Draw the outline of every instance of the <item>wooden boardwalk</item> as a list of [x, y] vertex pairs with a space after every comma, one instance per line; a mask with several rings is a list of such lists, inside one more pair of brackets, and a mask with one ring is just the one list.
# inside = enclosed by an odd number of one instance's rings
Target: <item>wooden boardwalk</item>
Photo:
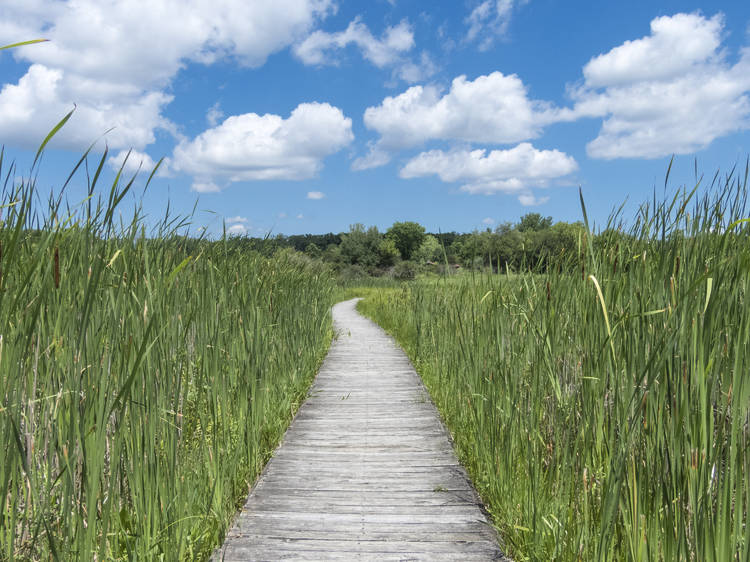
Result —
[[494, 532], [463, 469], [456, 460], [448, 435], [416, 372], [407, 357], [379, 327], [355, 312], [356, 299], [337, 304], [333, 309], [334, 326], [338, 334], [306, 400], [253, 490], [214, 560], [232, 561], [297, 559], [313, 560], [504, 560]]

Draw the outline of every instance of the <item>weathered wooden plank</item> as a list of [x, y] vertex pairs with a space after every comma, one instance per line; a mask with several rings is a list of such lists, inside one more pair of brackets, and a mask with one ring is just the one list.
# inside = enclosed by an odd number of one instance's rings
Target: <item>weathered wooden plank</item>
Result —
[[354, 300], [336, 305], [333, 310], [334, 325], [339, 333], [317, 376], [314, 385], [278, 449], [251, 492], [247, 502], [214, 559], [235, 562], [247, 560], [504, 560], [497, 537], [452, 449], [451, 441], [420, 379], [404, 354], [382, 330], [356, 313]]
[[[426, 528], [422, 531], [416, 530], [406, 530], [395, 526], [387, 529], [378, 529], [371, 533], [361, 533], [360, 529], [351, 529], [346, 531], [351, 540], [414, 542], [427, 542], [435, 540], [437, 534], [430, 528]], [[247, 533], [233, 535], [232, 539], [241, 538], [244, 544], [261, 542], [265, 537], [281, 540], [287, 539], [300, 540], [306, 539], [329, 540], [331, 532], [327, 530], [284, 528], [263, 529], [252, 529]], [[464, 531], [457, 530], [451, 527], [446, 527], [440, 531], [440, 539], [445, 542], [451, 541], [472, 542], [484, 542], [492, 539], [492, 530], [488, 529], [484, 534], [471, 529]]]
[[354, 461], [328, 457], [321, 455], [316, 458], [312, 455], [306, 459], [283, 456], [274, 457], [274, 471], [280, 471], [299, 472], [300, 470], [309, 471], [332, 472], [344, 470], [350, 471], [355, 467], [371, 472], [398, 473], [404, 472], [409, 473], [419, 472], [425, 470], [439, 470], [444, 471], [453, 469], [460, 470], [459, 466], [453, 463], [448, 459], [444, 459], [440, 462], [429, 460], [412, 459], [401, 462], [397, 462], [390, 460], [374, 461]]
[[313, 489], [309, 487], [275, 487], [268, 485], [264, 489], [272, 492], [261, 495], [256, 495], [253, 502], [254, 507], [258, 502], [277, 497], [287, 497], [291, 498], [300, 497], [311, 502], [319, 502], [325, 499], [331, 501], [338, 501], [336, 500], [374, 503], [381, 502], [387, 504], [395, 502], [417, 503], [422, 500], [429, 503], [444, 501], [460, 501], [475, 504], [476, 499], [473, 493], [469, 490], [438, 491], [430, 493], [401, 491], [372, 492], [362, 491], [357, 492]]
[[292, 460], [308, 458], [312, 459], [316, 457], [322, 460], [334, 461], [339, 460], [347, 460], [346, 455], [351, 454], [350, 460], [364, 464], [371, 462], [391, 462], [399, 457], [404, 459], [404, 462], [416, 462], [433, 463], [440, 463], [449, 458], [455, 462], [455, 456], [447, 457], [453, 452], [450, 447], [436, 451], [406, 451], [400, 448], [361, 448], [357, 450], [329, 450], [322, 447], [314, 447], [296, 446], [277, 452], [272, 459], [287, 459]]
[[288, 560], [327, 560], [331, 561], [340, 560], [348, 561], [359, 560], [376, 560], [380, 562], [402, 562], [406, 561], [415, 562], [474, 562], [498, 559], [489, 557], [484, 554], [462, 553], [385, 553], [375, 553], [377, 554], [354, 552], [306, 551], [307, 552], [282, 551], [260, 547], [254, 547], [230, 552], [221, 558], [224, 562], [243, 562], [249, 560], [267, 561]]
[[301, 539], [338, 540], [338, 537], [346, 537], [347, 541], [360, 540], [379, 541], [426, 542], [434, 541], [438, 539], [444, 542], [458, 541], [491, 544], [494, 539], [494, 529], [488, 528], [484, 530], [462, 526], [458, 527], [451, 525], [413, 525], [407, 526], [397, 525], [361, 526], [350, 524], [337, 524], [330, 528], [311, 524], [296, 526], [281, 524], [274, 526], [261, 522], [255, 527], [235, 532], [227, 538], [228, 542], [246, 545], [253, 543], [262, 543], [264, 537], [279, 539]]
[[[265, 537], [263, 541], [263, 548], [274, 547], [275, 550], [297, 552], [311, 551], [316, 552], [346, 552], [378, 554], [383, 553], [401, 553], [405, 554], [414, 553], [466, 553], [481, 554], [492, 557], [497, 551], [484, 539], [477, 541], [416, 541], [350, 540], [293, 539]], [[238, 540], [233, 546], [235, 551], [246, 549], [252, 552], [254, 548], [252, 539], [245, 542]]]
[[[331, 462], [323, 460], [313, 461], [314, 457], [311, 456], [310, 462], [316, 462], [315, 467], [308, 466], [301, 460], [286, 460], [282, 457], [269, 466], [274, 469], [274, 473], [268, 477], [299, 474], [301, 470], [310, 476], [316, 475], [325, 475], [338, 479], [338, 475], [349, 476], [356, 472], [357, 477], [365, 473], [386, 477], [390, 476], [409, 475], [417, 473], [447, 473], [452, 470], [460, 471], [460, 466], [444, 463], [434, 463], [424, 464], [420, 462], [407, 462], [397, 465], [389, 463], [372, 463], [364, 462], [354, 463], [349, 461]], [[457, 471], [456, 476], [463, 478], [461, 474]]]
[[319, 498], [318, 501], [312, 502], [306, 497], [277, 494], [272, 497], [257, 497], [253, 507], [258, 511], [270, 510], [308, 512], [326, 512], [335, 513], [339, 510], [345, 511], [353, 507], [360, 510], [362, 505], [368, 505], [369, 513], [392, 512], [415, 506], [421, 508], [427, 506], [441, 508], [445, 506], [473, 506], [473, 502], [453, 497], [431, 497], [424, 494], [411, 494], [404, 498], [398, 498], [390, 496], [386, 498], [380, 498], [376, 495], [358, 495], [346, 494], [342, 497], [332, 497], [328, 494]]
[[422, 509], [415, 509], [408, 513], [400, 514], [374, 513], [367, 510], [357, 513], [306, 513], [294, 511], [261, 511], [254, 509], [250, 510], [244, 509], [241, 513], [242, 525], [253, 525], [253, 521], [283, 521], [287, 522], [296, 521], [301, 525], [312, 522], [317, 525], [321, 524], [333, 526], [337, 524], [369, 524], [376, 525], [380, 524], [405, 526], [417, 524], [431, 524], [435, 523], [454, 524], [458, 522], [476, 522], [481, 523], [482, 519], [475, 518], [480, 514], [475, 511], [466, 509], [464, 505], [462, 514], [446, 512], [438, 513], [429, 513]]

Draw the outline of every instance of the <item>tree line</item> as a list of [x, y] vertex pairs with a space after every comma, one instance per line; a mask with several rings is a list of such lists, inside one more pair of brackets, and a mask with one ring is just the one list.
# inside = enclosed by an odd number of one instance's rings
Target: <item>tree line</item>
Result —
[[501, 273], [532, 269], [544, 270], [552, 258], [578, 250], [580, 240], [586, 230], [582, 222], [553, 222], [552, 217], [545, 217], [538, 213], [527, 213], [517, 223], [505, 222], [495, 227], [468, 233], [448, 232], [428, 233], [422, 225], [413, 221], [396, 222], [383, 233], [375, 226], [367, 227], [360, 223], [351, 225], [347, 232], [338, 233], [268, 236], [264, 238], [234, 237], [232, 244], [268, 255], [284, 249], [290, 249], [303, 253], [311, 259], [323, 261], [345, 276], [353, 277], [365, 275], [377, 276], [388, 274], [403, 278], [412, 277], [418, 271], [428, 269], [458, 268], [480, 269], [489, 268], [495, 272]]

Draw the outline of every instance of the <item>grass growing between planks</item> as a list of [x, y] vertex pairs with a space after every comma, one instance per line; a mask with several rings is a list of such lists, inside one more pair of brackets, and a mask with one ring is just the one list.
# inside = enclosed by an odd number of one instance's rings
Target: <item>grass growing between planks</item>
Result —
[[701, 196], [682, 192], [669, 202], [642, 206], [629, 233], [615, 228], [581, 239], [579, 255], [563, 257], [548, 272], [514, 276], [481, 276], [426, 283], [372, 293], [359, 307], [398, 339], [415, 363], [454, 437], [459, 454], [493, 515], [510, 554], [517, 560], [658, 560], [745, 561], [750, 559], [750, 529], [747, 518], [750, 496], [750, 241], [746, 210], [747, 177], [730, 176]]
[[239, 503], [281, 436], [308, 387], [331, 339], [329, 308], [336, 288], [329, 274], [310, 263], [288, 254], [268, 259], [234, 250], [231, 239], [212, 242], [180, 236], [187, 224], [167, 217], [156, 232], [148, 237], [138, 210], [125, 224], [114, 217], [132, 184], [118, 177], [106, 196], [98, 198], [97, 181], [107, 156], [105, 152], [95, 173], [87, 174], [90, 198], [72, 211], [52, 196], [43, 208], [32, 181], [16, 184], [14, 166], [6, 167], [1, 197], [0, 248], [0, 560], [197, 560], [206, 557], [219, 542]]

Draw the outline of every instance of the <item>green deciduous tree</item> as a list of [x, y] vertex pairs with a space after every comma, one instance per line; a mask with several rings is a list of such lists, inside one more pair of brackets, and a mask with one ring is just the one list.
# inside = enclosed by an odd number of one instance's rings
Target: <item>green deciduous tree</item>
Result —
[[401, 256], [400, 253], [393, 240], [389, 238], [383, 238], [378, 246], [379, 266], [382, 267], [390, 267], [400, 260]]
[[517, 230], [521, 232], [526, 232], [530, 231], [537, 232], [550, 228], [553, 220], [551, 216], [545, 217], [538, 213], [529, 213], [521, 217], [521, 219], [517, 226]]
[[358, 223], [350, 226], [350, 231], [346, 234], [342, 235], [342, 241], [340, 247], [342, 256], [347, 263], [361, 265], [367, 268], [372, 268], [377, 266], [380, 258], [378, 250], [382, 237], [375, 225], [366, 229], [363, 224]]
[[424, 263], [430, 261], [442, 261], [443, 257], [443, 250], [442, 246], [436, 237], [432, 235], [426, 235], [422, 243], [412, 256], [413, 260], [419, 263]]
[[419, 248], [423, 241], [425, 236], [425, 228], [416, 222], [407, 221], [405, 222], [396, 222], [390, 227], [386, 233], [386, 237], [393, 240], [401, 255], [404, 260], [409, 260], [414, 252]]
[[318, 259], [322, 257], [322, 252], [320, 248], [314, 243], [309, 243], [305, 248], [304, 253], [309, 257], [313, 259]]

